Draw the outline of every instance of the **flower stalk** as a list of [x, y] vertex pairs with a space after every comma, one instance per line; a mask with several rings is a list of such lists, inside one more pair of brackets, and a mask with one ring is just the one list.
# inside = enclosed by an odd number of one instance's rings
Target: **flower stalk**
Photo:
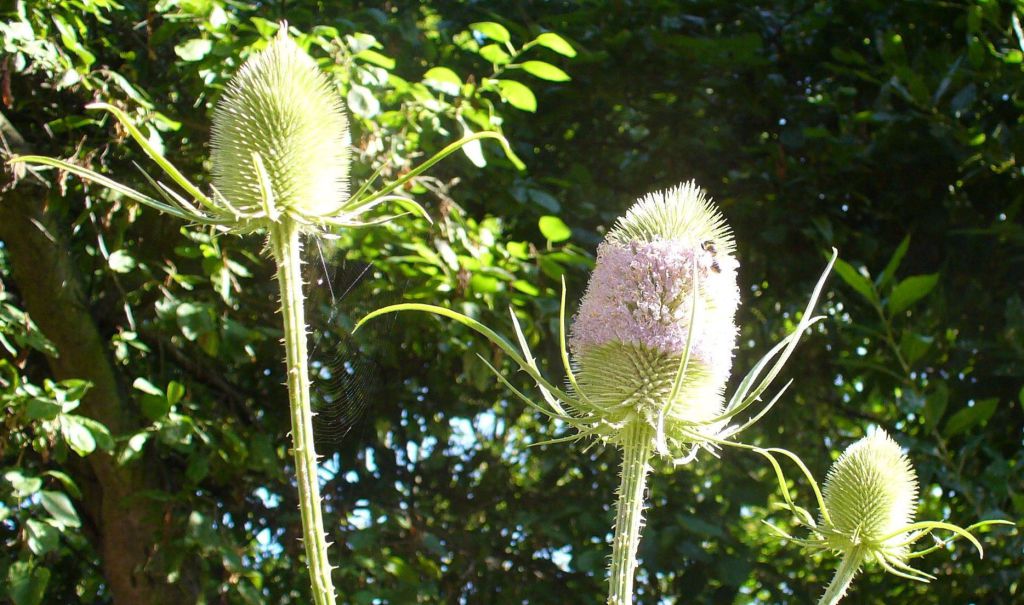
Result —
[[632, 605], [634, 573], [637, 567], [637, 554], [643, 522], [643, 513], [647, 480], [651, 467], [650, 462], [653, 455], [654, 430], [646, 422], [634, 421], [623, 431], [621, 447], [622, 453], [622, 470], [616, 510], [612, 558], [610, 570], [608, 605]]
[[846, 553], [833, 579], [820, 600], [818, 605], [836, 605], [845, 595], [849, 587], [864, 561], [866, 553], [864, 549], [859, 547], [851, 550]]
[[299, 225], [286, 216], [270, 226], [270, 245], [277, 268], [277, 278], [279, 282], [286, 354], [287, 382], [289, 397], [294, 457], [304, 544], [315, 605], [333, 605], [335, 600], [321, 508], [321, 500], [317, 476], [317, 458], [314, 443], [308, 367], [306, 330], [301, 275], [301, 246]]

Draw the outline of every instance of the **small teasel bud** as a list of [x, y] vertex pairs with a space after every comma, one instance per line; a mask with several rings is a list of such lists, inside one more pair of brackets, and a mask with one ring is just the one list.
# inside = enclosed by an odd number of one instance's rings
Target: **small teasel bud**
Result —
[[830, 516], [828, 522], [822, 521], [822, 530], [830, 549], [847, 552], [856, 547], [864, 547], [869, 555], [884, 551], [890, 556], [898, 556], [906, 549], [896, 545], [905, 542], [905, 536], [898, 532], [913, 522], [917, 506], [918, 484], [915, 471], [897, 443], [883, 430], [877, 429], [873, 433], [849, 446], [830, 468], [823, 486], [823, 495], [825, 506]]
[[[733, 319], [739, 300], [733, 238], [722, 217], [698, 186], [692, 182], [647, 196], [638, 201], [615, 225], [598, 249], [596, 265], [572, 327], [569, 343], [577, 370], [578, 383], [593, 409], [586, 410], [617, 426], [634, 417], [654, 424], [659, 414], [664, 413], [665, 429], [670, 432], [673, 420], [689, 423], [709, 421], [722, 413], [723, 389], [729, 376], [737, 330]], [[685, 375], [673, 397], [676, 376], [689, 346]]]
[[279, 34], [266, 49], [249, 58], [229, 83], [213, 114], [212, 139], [212, 170], [214, 186], [234, 209], [248, 213], [264, 210], [264, 192], [257, 163], [262, 163], [267, 176], [275, 208], [268, 210], [286, 213], [303, 222], [315, 222], [319, 218], [329, 218], [340, 209], [348, 194], [350, 151], [349, 127], [341, 98], [312, 58], [287, 35], [287, 27], [282, 25]]

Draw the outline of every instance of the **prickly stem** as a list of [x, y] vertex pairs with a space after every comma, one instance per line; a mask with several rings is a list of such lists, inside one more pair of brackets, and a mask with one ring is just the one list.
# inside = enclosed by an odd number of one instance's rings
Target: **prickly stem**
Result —
[[307, 356], [306, 327], [304, 315], [300, 262], [301, 245], [299, 225], [286, 216], [281, 221], [272, 223], [270, 229], [271, 248], [277, 265], [277, 273], [281, 294], [281, 310], [283, 318], [286, 350], [287, 378], [291, 416], [293, 444], [304, 543], [315, 605], [335, 605], [335, 599], [321, 509], [321, 502], [317, 477], [317, 460], [314, 445]]

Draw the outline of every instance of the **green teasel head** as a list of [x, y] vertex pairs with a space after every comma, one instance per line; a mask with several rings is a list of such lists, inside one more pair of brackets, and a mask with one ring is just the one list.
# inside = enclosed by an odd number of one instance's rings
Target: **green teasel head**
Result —
[[[106, 103], [93, 103], [86, 107], [111, 113], [150, 159], [156, 163], [173, 184], [164, 183], [140, 168], [141, 173], [162, 199], [158, 199], [73, 162], [42, 156], [13, 156], [9, 162], [51, 166], [99, 184], [127, 198], [189, 222], [240, 233], [257, 231], [288, 220], [305, 232], [321, 233], [336, 228], [354, 228], [385, 223], [407, 214], [417, 214], [430, 220], [425, 210], [401, 189], [442, 159], [475, 141], [494, 138], [517, 167], [523, 166], [500, 133], [487, 131], [470, 134], [444, 147], [427, 160], [373, 192], [374, 181], [381, 176], [383, 166], [353, 194], [349, 195], [350, 138], [348, 122], [340, 95], [314, 61], [289, 37], [287, 23], [281, 23], [276, 37], [246, 61], [227, 86], [214, 110], [212, 134], [212, 190], [208, 195], [182, 174], [147, 138], [123, 109]], [[367, 212], [386, 204], [401, 211], [365, 219]]]
[[824, 504], [831, 518], [820, 520], [820, 527], [831, 550], [847, 551], [857, 546], [865, 547], [871, 552], [886, 552], [895, 557], [906, 550], [904, 534], [901, 529], [913, 523], [918, 501], [918, 483], [916, 473], [909, 460], [900, 447], [884, 430], [877, 429], [868, 436], [850, 445], [830, 468], [823, 485]]
[[[844, 595], [849, 582], [864, 563], [876, 563], [889, 573], [912, 580], [927, 582], [935, 577], [909, 565], [910, 561], [944, 548], [958, 538], [965, 538], [983, 554], [982, 545], [971, 532], [992, 525], [1013, 525], [1005, 520], [985, 520], [964, 528], [944, 521], [915, 521], [918, 504], [918, 479], [912, 464], [897, 442], [881, 429], [876, 429], [865, 437], [848, 446], [830, 468], [821, 490], [808, 469], [793, 454], [785, 453], [796, 462], [813, 489], [821, 511], [817, 520], [806, 510], [794, 504], [779, 465], [772, 455], [781, 451], [771, 448], [759, 451], [771, 460], [787, 504], [797, 523], [811, 529], [811, 537], [797, 538], [773, 525], [767, 525], [785, 538], [811, 550], [828, 550], [842, 556], [846, 562], [840, 568], [845, 583], [834, 582], [827, 594], [836, 601]], [[912, 550], [914, 544], [938, 530], [950, 532], [953, 536], [921, 550]]]
[[[691, 424], [710, 421], [721, 414], [725, 405], [723, 392], [730, 373], [737, 330], [734, 318], [739, 299], [733, 237], [723, 218], [699, 187], [691, 182], [641, 198], [611, 229], [599, 248], [595, 268], [571, 330], [569, 342], [579, 387], [587, 396], [585, 411], [603, 418], [612, 427], [636, 416], [656, 427], [661, 419], [668, 435], [677, 423]], [[686, 371], [676, 380], [683, 364]]]
[[[276, 210], [304, 223], [316, 223], [336, 216], [344, 206], [348, 196], [351, 147], [348, 121], [341, 98], [327, 77], [310, 57], [288, 36], [286, 27], [281, 27], [279, 33], [264, 50], [249, 58], [229, 83], [213, 112], [212, 141], [212, 176], [216, 192], [234, 208], [243, 213]], [[268, 188], [274, 209], [265, 208]]]

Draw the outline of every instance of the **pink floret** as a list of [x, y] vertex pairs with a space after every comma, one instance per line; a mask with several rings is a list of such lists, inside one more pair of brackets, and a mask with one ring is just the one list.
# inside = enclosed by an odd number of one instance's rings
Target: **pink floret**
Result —
[[730, 364], [736, 333], [733, 319], [739, 296], [736, 280], [737, 261], [727, 255], [717, 256], [699, 246], [688, 246], [673, 240], [658, 240], [651, 242], [632, 242], [625, 245], [606, 242], [599, 246], [596, 265], [571, 331], [570, 346], [574, 355], [579, 357], [589, 349], [611, 342], [638, 345], [671, 354], [679, 354], [686, 349], [692, 304], [692, 287], [695, 267], [702, 292], [698, 299], [698, 318], [690, 357], [716, 369]]

